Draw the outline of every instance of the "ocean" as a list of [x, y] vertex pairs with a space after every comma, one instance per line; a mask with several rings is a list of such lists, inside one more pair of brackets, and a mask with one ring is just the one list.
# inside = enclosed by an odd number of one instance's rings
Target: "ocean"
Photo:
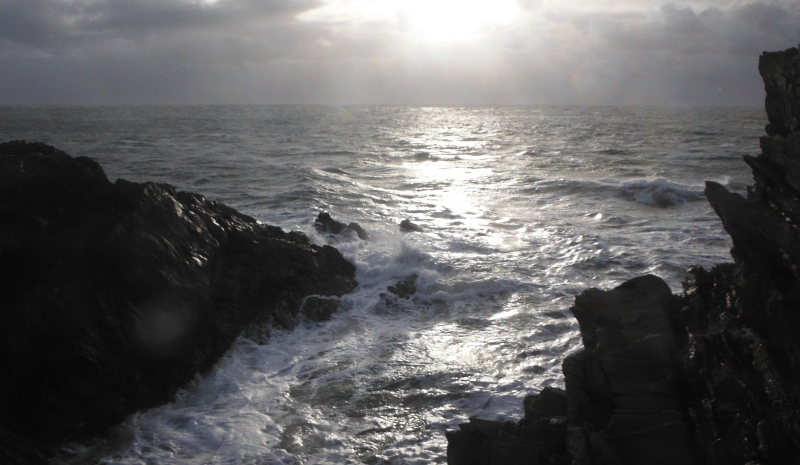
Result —
[[[240, 338], [211, 371], [198, 376], [170, 404], [135, 414], [101, 438], [65, 447], [53, 464], [423, 464], [447, 462], [445, 431], [472, 417], [514, 420], [522, 416], [522, 398], [547, 386], [563, 387], [562, 360], [582, 347], [578, 325], [568, 310], [577, 294], [591, 287], [610, 288], [646, 272], [661, 276], [678, 293], [687, 267], [729, 262], [731, 242], [703, 195], [704, 181], [713, 180], [743, 195], [752, 180], [742, 155], [756, 153], [766, 120], [763, 107], [723, 108], [298, 106], [0, 107], [0, 140], [44, 141], [75, 156], [90, 156], [100, 163], [110, 179], [163, 182], [223, 202], [263, 222], [306, 233], [314, 243], [335, 245], [357, 268], [358, 289], [346, 297], [331, 322], [303, 322], [292, 332], [274, 331], [267, 341]], [[370, 240], [317, 234], [312, 223], [321, 210], [345, 223], [358, 222], [370, 235]], [[387, 298], [387, 286], [417, 274], [417, 293], [410, 299]], [[422, 232], [400, 232], [399, 223], [409, 218]]]

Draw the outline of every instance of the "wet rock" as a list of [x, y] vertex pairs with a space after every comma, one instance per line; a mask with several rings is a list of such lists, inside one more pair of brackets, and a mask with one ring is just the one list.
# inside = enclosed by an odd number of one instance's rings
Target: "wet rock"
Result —
[[361, 240], [369, 240], [369, 235], [358, 223], [352, 222], [346, 225], [333, 219], [329, 213], [325, 212], [320, 212], [314, 224], [316, 230], [321, 233], [325, 233], [337, 235], [343, 235], [356, 234]]
[[421, 227], [413, 223], [408, 219], [406, 219], [401, 222], [399, 227], [401, 231], [406, 232], [422, 232], [423, 230]]
[[[0, 452], [8, 464], [18, 462], [32, 449], [48, 451], [64, 441], [98, 433], [133, 412], [169, 401], [177, 390], [196, 375], [209, 369], [250, 322], [292, 329], [307, 295], [339, 297], [355, 288], [354, 267], [333, 247], [311, 245], [305, 235], [262, 224], [220, 203], [158, 183], [110, 182], [97, 162], [85, 157], [74, 158], [46, 144], [17, 141], [0, 144], [0, 277], [5, 287], [0, 296], [0, 433]], [[328, 318], [332, 305], [322, 304], [306, 309], [308, 318]]]
[[312, 321], [326, 321], [330, 320], [332, 316], [338, 309], [341, 302], [339, 298], [332, 296], [315, 296], [307, 296], [303, 302], [301, 308], [300, 313]]
[[314, 224], [316, 230], [321, 233], [339, 234], [343, 232], [346, 228], [345, 224], [338, 221], [334, 220], [328, 212], [320, 212]]
[[352, 222], [347, 225], [346, 231], [351, 231], [355, 232], [358, 237], [363, 240], [369, 240], [369, 235], [358, 223]]
[[414, 274], [402, 280], [399, 281], [394, 285], [386, 287], [388, 291], [400, 298], [408, 299], [415, 294], [417, 289], [416, 286], [418, 279], [418, 275]]

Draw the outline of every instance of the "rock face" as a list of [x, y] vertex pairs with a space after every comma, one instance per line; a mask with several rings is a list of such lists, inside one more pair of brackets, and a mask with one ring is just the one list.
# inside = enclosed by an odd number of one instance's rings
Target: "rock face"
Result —
[[746, 199], [713, 183], [707, 183], [706, 196], [732, 239], [734, 264], [718, 266], [709, 271], [698, 268], [690, 269], [685, 283], [687, 306], [682, 312], [682, 319], [690, 336], [685, 362], [687, 377], [687, 404], [695, 415], [696, 431], [709, 463], [732, 464], [746, 463], [775, 464], [800, 464], [800, 337], [800, 228], [800, 182], [800, 54], [793, 48], [783, 52], [764, 53], [758, 62], [767, 93], [766, 106], [769, 123], [761, 140], [762, 153], [757, 157], [744, 157], [752, 168], [755, 182]]
[[[705, 194], [732, 239], [734, 263], [719, 265], [708, 271], [695, 266], [688, 271], [683, 296], [673, 296], [665, 283], [652, 275], [636, 278], [610, 291], [588, 290], [577, 297], [572, 311], [580, 324], [584, 350], [564, 360], [566, 414], [565, 429], [552, 431], [549, 449], [531, 445], [543, 437], [520, 434], [528, 418], [527, 403], [544, 402], [551, 394], [543, 392], [526, 400], [526, 418], [515, 424], [473, 419], [448, 435], [448, 464], [524, 464], [569, 463], [576, 465], [701, 464], [728, 465], [800, 464], [800, 245], [800, 55], [794, 47], [784, 52], [764, 53], [758, 63], [766, 88], [767, 136], [761, 138], [762, 154], [744, 159], [752, 167], [755, 183], [745, 198], [709, 181]], [[516, 455], [501, 452], [515, 450]]]
[[563, 390], [552, 388], [544, 388], [540, 394], [525, 398], [525, 417], [519, 422], [498, 422], [473, 418], [467, 423], [460, 425], [460, 430], [447, 433], [448, 445], [447, 454], [448, 464], [466, 465], [541, 464], [550, 463], [567, 464], [565, 436], [566, 432], [567, 398]]
[[302, 307], [307, 318], [326, 319], [335, 308], [338, 297], [355, 289], [354, 268], [334, 247], [311, 245], [303, 234], [261, 224], [254, 219], [217, 202], [161, 184], [109, 181], [96, 161], [82, 157], [74, 158], [46, 144], [17, 141], [0, 144], [0, 277], [4, 289], [0, 297], [0, 463], [33, 463], [42, 460], [63, 441], [97, 433], [133, 412], [169, 401], [177, 390], [198, 373], [209, 369], [247, 325], [292, 328]]
[[680, 394], [681, 368], [678, 357], [682, 340], [679, 324], [674, 318], [682, 302], [660, 278], [650, 275], [633, 279], [610, 291], [589, 290], [578, 296], [572, 310], [580, 325], [585, 351], [566, 359], [563, 365], [568, 403], [568, 435], [573, 461], [577, 463], [693, 464], [699, 461], [690, 418]]

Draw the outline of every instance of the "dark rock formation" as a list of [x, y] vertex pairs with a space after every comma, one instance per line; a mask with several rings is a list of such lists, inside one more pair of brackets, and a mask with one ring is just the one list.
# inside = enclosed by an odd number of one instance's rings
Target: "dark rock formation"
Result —
[[[530, 445], [538, 439], [518, 433], [528, 419], [527, 404], [544, 402], [549, 393], [526, 399], [526, 417], [517, 424], [473, 419], [458, 431], [448, 433], [448, 464], [514, 464], [569, 463], [577, 465], [700, 464], [729, 465], [800, 464], [800, 246], [800, 55], [795, 48], [783, 52], [763, 53], [758, 64], [767, 91], [766, 106], [769, 121], [759, 157], [744, 157], [752, 168], [755, 182], [745, 198], [709, 181], [705, 194], [733, 241], [732, 264], [719, 265], [708, 271], [695, 266], [688, 271], [683, 296], [673, 296], [664, 282], [653, 276], [638, 277], [608, 292], [591, 289], [578, 296], [572, 311], [581, 327], [584, 350], [565, 359], [563, 366], [566, 388], [566, 428], [552, 431], [551, 444], [563, 444], [548, 451]], [[504, 457], [499, 451], [518, 451]]]
[[768, 136], [785, 136], [800, 131], [800, 88], [797, 84], [800, 80], [800, 55], [797, 48], [791, 48], [780, 52], [764, 52], [760, 58], [758, 68], [764, 82], [766, 94], [765, 106], [769, 122], [766, 128]]
[[17, 141], [0, 144], [0, 281], [4, 282], [0, 299], [0, 463], [33, 463], [42, 460], [64, 441], [98, 433], [133, 412], [169, 401], [177, 390], [199, 372], [207, 371], [249, 323], [292, 328], [302, 307], [307, 318], [328, 319], [342, 295], [355, 288], [354, 267], [333, 247], [311, 245], [303, 234], [261, 224], [254, 219], [217, 202], [161, 184], [108, 181], [101, 167], [90, 158], [74, 158], [46, 144]]
[[679, 353], [686, 340], [679, 323], [674, 317], [683, 303], [660, 278], [649, 275], [631, 280], [610, 291], [587, 290], [578, 297], [572, 310], [580, 325], [585, 351], [566, 359], [563, 365], [567, 395], [570, 451], [575, 463], [690, 464], [699, 462], [697, 446], [693, 436], [691, 419], [681, 396], [681, 369]]
[[388, 293], [381, 293], [379, 294], [385, 306], [389, 307], [397, 305], [400, 300], [398, 299], [403, 299], [407, 300], [411, 299], [417, 290], [417, 282], [419, 278], [417, 274], [413, 274], [397, 282], [393, 285], [387, 286]]
[[399, 227], [401, 231], [406, 232], [421, 232], [424, 230], [418, 225], [413, 223], [408, 219], [406, 219], [401, 222]]
[[320, 212], [314, 224], [315, 228], [318, 232], [336, 235], [347, 235], [355, 233], [361, 240], [369, 240], [369, 235], [358, 223], [352, 222], [346, 225], [333, 219], [329, 213], [325, 212]]
[[448, 465], [495, 465], [528, 464], [533, 465], [550, 463], [555, 464], [568, 464], [565, 440], [567, 407], [566, 396], [563, 390], [552, 388], [544, 388], [540, 394], [525, 398], [525, 416], [519, 423], [492, 421], [474, 418], [460, 426], [460, 430], [447, 432], [448, 446], [447, 453]]
[[800, 169], [800, 56], [795, 48], [783, 52], [763, 53], [758, 64], [766, 87], [767, 135], [761, 139], [762, 153], [757, 157], [744, 157], [752, 168], [755, 182], [746, 199], [713, 183], [707, 183], [706, 195], [732, 239], [734, 264], [716, 266], [710, 272], [699, 268], [690, 268], [685, 285], [687, 305], [680, 315], [690, 337], [684, 360], [687, 377], [686, 401], [695, 418], [696, 431], [708, 463], [731, 464], [800, 464], [800, 337], [800, 274], [797, 269], [800, 264], [800, 186], [797, 175]]
[[400, 298], [408, 299], [415, 294], [417, 289], [416, 285], [418, 280], [418, 275], [413, 274], [398, 282], [394, 285], [386, 287], [388, 291]]

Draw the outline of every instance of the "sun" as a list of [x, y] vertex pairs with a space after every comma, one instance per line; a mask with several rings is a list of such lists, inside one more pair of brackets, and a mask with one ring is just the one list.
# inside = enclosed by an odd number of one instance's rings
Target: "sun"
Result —
[[448, 39], [466, 39], [475, 37], [489, 29], [501, 26], [512, 20], [516, 12], [515, 2], [499, 0], [407, 0], [400, 3], [397, 13], [399, 20], [408, 22], [404, 25], [413, 33], [425, 38], [441, 40]]
[[520, 11], [515, 0], [330, 0], [320, 7], [302, 14], [298, 18], [302, 20], [344, 24], [383, 23], [394, 27], [402, 33], [426, 40], [435, 41], [450, 41], [476, 39], [486, 32], [511, 22]]

